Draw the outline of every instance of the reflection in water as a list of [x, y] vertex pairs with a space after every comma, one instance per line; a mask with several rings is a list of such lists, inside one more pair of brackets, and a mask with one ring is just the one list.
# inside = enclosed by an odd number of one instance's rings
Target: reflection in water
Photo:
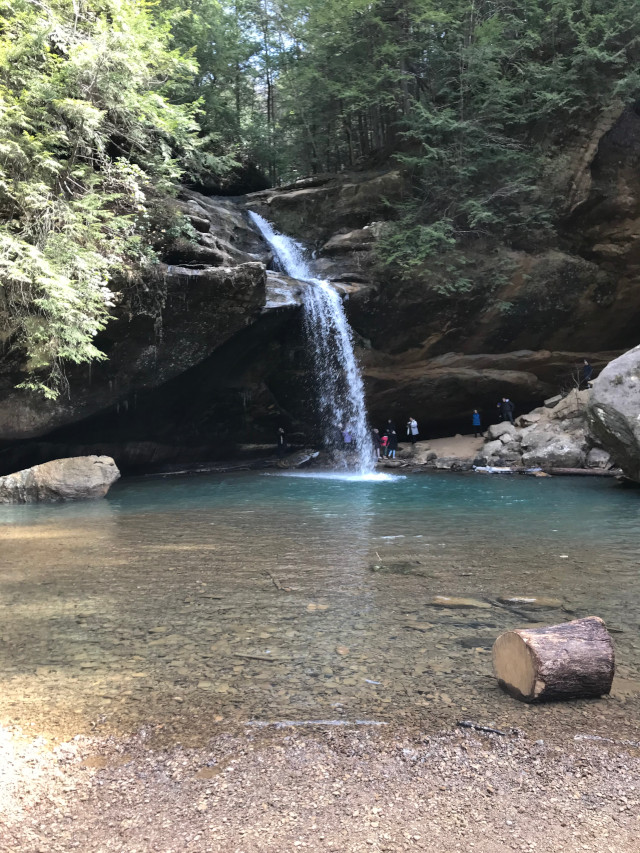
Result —
[[[640, 616], [640, 581], [637, 570], [640, 503], [635, 495], [599, 481], [499, 479], [477, 476], [421, 476], [377, 482], [248, 474], [134, 481], [118, 484], [106, 500], [83, 504], [1, 508], [0, 647], [3, 687], [0, 696], [0, 718], [51, 732], [87, 730], [91, 720], [113, 730], [132, 730], [149, 721], [174, 724], [182, 737], [199, 728], [207, 734], [213, 720], [403, 719], [417, 716], [427, 724], [449, 707], [489, 720], [511, 712], [515, 704], [500, 695], [491, 677], [490, 648], [497, 634], [506, 628], [597, 613], [620, 632], [615, 634], [618, 669], [631, 696], [639, 679], [637, 633]], [[498, 599], [510, 595], [555, 598], [541, 610], [509, 607]], [[447, 609], [430, 603], [437, 594], [470, 598], [465, 607]], [[604, 734], [613, 703], [599, 704]], [[627, 707], [626, 722], [635, 725], [637, 710]]]

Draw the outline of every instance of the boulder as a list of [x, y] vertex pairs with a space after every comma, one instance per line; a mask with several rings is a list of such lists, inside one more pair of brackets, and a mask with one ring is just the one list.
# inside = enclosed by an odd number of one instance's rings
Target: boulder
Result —
[[544, 406], [547, 408], [553, 408], [560, 403], [562, 399], [562, 395], [558, 394], [553, 396], [554, 397], [549, 398], [544, 401]]
[[583, 443], [578, 442], [569, 436], [558, 436], [548, 443], [541, 445], [523, 453], [522, 462], [526, 467], [561, 468], [578, 468], [583, 467], [585, 460], [585, 449]]
[[504, 422], [493, 424], [489, 427], [487, 431], [489, 439], [493, 440], [497, 439], [506, 434], [515, 435], [517, 431], [515, 426], [505, 420]]
[[640, 483], [640, 345], [636, 347], [609, 363], [593, 383], [588, 408], [588, 414], [591, 431], [616, 461], [626, 476]]
[[587, 468], [596, 468], [605, 469], [611, 466], [612, 462], [610, 454], [606, 451], [597, 447], [593, 447], [587, 455], [585, 464]]
[[549, 418], [553, 420], [562, 420], [566, 419], [583, 421], [586, 415], [587, 406], [590, 396], [590, 390], [585, 389], [581, 391], [577, 390], [571, 391], [554, 406]]
[[466, 471], [473, 469], [473, 460], [469, 459], [462, 459], [458, 457], [439, 457], [434, 460], [434, 468], [441, 470]]
[[501, 441], [499, 439], [487, 442], [484, 446], [483, 451], [484, 456], [488, 457], [500, 455], [503, 451], [504, 447]]
[[531, 450], [543, 447], [560, 438], [562, 434], [558, 428], [553, 428], [548, 424], [544, 423], [540, 425], [536, 425], [523, 429], [521, 435], [521, 443], [523, 450]]
[[87, 456], [59, 459], [29, 468], [0, 478], [0, 503], [30, 503], [45, 501], [92, 499], [105, 496], [111, 485], [120, 477], [120, 473], [113, 459], [108, 456]]
[[311, 449], [302, 449], [293, 452], [288, 456], [278, 461], [277, 467], [287, 469], [304, 467], [320, 456], [319, 451]]
[[524, 427], [531, 426], [537, 423], [542, 419], [542, 415], [538, 413], [532, 412], [533, 413], [526, 414], [519, 416], [516, 420], [516, 425], [520, 427]]

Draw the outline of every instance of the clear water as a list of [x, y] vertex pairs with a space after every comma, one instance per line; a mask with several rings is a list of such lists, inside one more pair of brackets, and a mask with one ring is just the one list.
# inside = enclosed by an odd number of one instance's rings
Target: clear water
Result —
[[283, 270], [290, 276], [311, 285], [303, 292], [304, 323], [314, 366], [314, 387], [317, 398], [318, 417], [328, 447], [340, 446], [342, 434], [349, 433], [348, 453], [344, 461], [346, 466], [364, 475], [372, 473], [375, 468], [375, 455], [366, 411], [363, 381], [354, 350], [351, 330], [339, 295], [327, 282], [314, 278], [302, 246], [290, 238], [274, 230], [273, 226], [256, 212], [250, 212], [250, 217], [275, 254]]
[[[598, 703], [566, 703], [536, 710], [535, 717], [601, 734], [632, 732], [638, 724], [640, 592], [640, 496], [602, 480], [507, 478], [434, 474], [367, 482], [342, 478], [250, 474], [121, 481], [103, 501], [55, 506], [0, 507], [0, 645], [2, 676], [0, 721], [60, 736], [79, 731], [131, 731], [152, 722], [184, 742], [209, 737], [213, 728], [234, 722], [329, 719], [341, 720], [414, 721], [427, 730], [465, 718], [521, 726], [530, 709], [499, 692], [491, 675], [490, 648], [497, 635], [506, 628], [597, 614], [614, 627], [620, 694]], [[566, 607], [514, 612], [494, 603], [485, 608], [442, 608], [429, 604], [435, 595], [472, 597], [484, 605], [502, 595], [558, 597]]]

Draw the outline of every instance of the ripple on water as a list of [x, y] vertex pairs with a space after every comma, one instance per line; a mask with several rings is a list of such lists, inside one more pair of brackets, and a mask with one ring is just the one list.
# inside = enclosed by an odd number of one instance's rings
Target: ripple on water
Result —
[[[615, 627], [618, 673], [632, 685], [640, 678], [636, 633], [640, 618], [639, 537], [640, 505], [637, 495], [598, 481], [503, 479], [385, 475], [381, 489], [343, 477], [311, 477], [240, 474], [121, 482], [104, 501], [62, 506], [0, 508], [0, 646], [3, 650], [0, 719], [48, 732], [88, 731], [92, 721], [114, 730], [132, 731], [150, 720], [188, 732], [220, 720], [387, 720], [419, 717], [423, 726], [460, 711], [483, 720], [523, 714], [523, 708], [497, 691], [491, 673], [490, 648], [498, 632], [521, 624], [550, 623], [595, 612]], [[596, 705], [605, 721], [623, 701], [626, 725], [637, 724], [637, 694]], [[443, 596], [489, 604], [482, 608], [443, 608], [433, 603]], [[527, 597], [547, 601], [549, 608], [526, 611]], [[498, 598], [518, 600], [513, 608]], [[552, 712], [571, 715], [570, 706]]]

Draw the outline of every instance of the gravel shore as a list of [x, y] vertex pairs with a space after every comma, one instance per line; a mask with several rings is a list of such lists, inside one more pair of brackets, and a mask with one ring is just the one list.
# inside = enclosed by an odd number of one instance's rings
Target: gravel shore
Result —
[[0, 728], [0, 801], [1, 805], [0, 848], [7, 853], [50, 853], [120, 851], [128, 853], [232, 853], [279, 851], [446, 851], [593, 851], [613, 853], [638, 853], [640, 787], [640, 744], [565, 733], [554, 739], [536, 740], [515, 729], [498, 734], [459, 727], [430, 736], [390, 726], [248, 728], [213, 736], [203, 749], [163, 743], [163, 732], [146, 728], [130, 739], [78, 737], [53, 749], [41, 740], [29, 741], [18, 732]]

